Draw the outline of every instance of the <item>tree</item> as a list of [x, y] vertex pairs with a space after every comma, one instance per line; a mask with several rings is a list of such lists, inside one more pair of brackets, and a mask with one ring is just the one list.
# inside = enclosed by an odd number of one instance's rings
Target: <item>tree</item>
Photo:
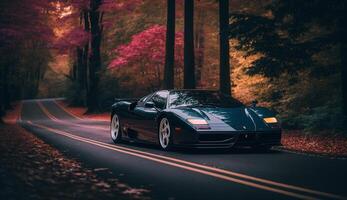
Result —
[[59, 54], [67, 54], [71, 56], [72, 63], [70, 71], [70, 75], [65, 75], [69, 80], [70, 82], [68, 90], [68, 96], [69, 104], [75, 106], [86, 106], [87, 75], [88, 65], [88, 57], [90, 38], [89, 12], [90, 0], [72, 0], [68, 1], [59, 1], [58, 6], [58, 16], [56, 20], [59, 24], [55, 28], [59, 34], [57, 35], [57, 39], [54, 46], [58, 51]]
[[194, 0], [185, 0], [184, 7], [184, 88], [187, 89], [194, 89], [196, 86], [195, 76], [194, 45]]
[[211, 4], [205, 4], [200, 1], [197, 2], [199, 2], [198, 7], [196, 20], [195, 37], [195, 43], [194, 41], [195, 48], [195, 52], [196, 76], [196, 83], [198, 87], [202, 86], [202, 70], [204, 66], [203, 66], [205, 59], [205, 25], [205, 21], [207, 14], [205, 9], [210, 9]]
[[[148, 84], [153, 85], [152, 89], [159, 88], [162, 86], [162, 75], [161, 77], [162, 68], [164, 65], [166, 56], [161, 52], [164, 52], [166, 47], [165, 45], [166, 37], [167, 32], [165, 26], [154, 25], [139, 33], [132, 36], [131, 42], [125, 45], [121, 45], [114, 50], [118, 56], [113, 60], [111, 61], [109, 67], [112, 68], [117, 68], [126, 66], [131, 67], [135, 66], [140, 68], [139, 72], [141, 77], [146, 79], [142, 84]], [[175, 35], [175, 49], [183, 49], [183, 33], [177, 32]], [[174, 57], [174, 61], [177, 67], [182, 67], [183, 63], [183, 55], [182, 51], [177, 51]]]
[[[329, 124], [325, 127], [343, 127], [341, 121], [343, 118], [347, 119], [347, 109], [346, 70], [345, 30], [346, 24], [345, 16], [346, 10], [346, 1], [340, 0], [333, 1], [315, 0], [302, 1], [298, 0], [286, 0], [284, 1], [273, 1], [269, 2], [264, 6], [263, 11], [257, 13], [257, 14], [245, 12], [232, 12], [230, 20], [230, 37], [238, 39], [237, 49], [244, 50], [250, 55], [260, 53], [262, 58], [256, 60], [247, 71], [250, 75], [258, 74], [266, 76], [272, 81], [283, 75], [291, 76], [290, 83], [292, 85], [300, 81], [302, 77], [298, 78], [299, 73], [305, 72], [307, 77], [313, 81], [320, 81], [325, 80], [324, 87], [330, 87], [329, 90], [325, 90], [329, 96], [318, 94], [322, 97], [310, 101], [305, 106], [302, 101], [296, 103], [302, 105], [302, 109], [307, 115], [301, 118], [312, 120], [308, 123], [311, 127], [314, 122], [320, 127], [324, 124]], [[279, 88], [276, 95], [270, 95], [277, 100], [281, 100], [281, 95], [284, 94], [287, 88]], [[316, 88], [309, 91], [308, 97], [314, 98], [314, 94], [321, 88]], [[291, 103], [296, 98], [301, 99], [292, 94]], [[330, 54], [329, 58], [323, 57]], [[303, 96], [302, 92], [301, 94], [296, 96]], [[305, 114], [298, 113], [300, 116]]]
[[341, 61], [340, 65], [341, 71], [341, 76], [342, 88], [341, 86], [342, 92], [342, 101], [343, 111], [346, 118], [346, 123], [347, 119], [347, 69], [347, 37], [346, 39], [347, 31], [347, 18], [345, 14], [347, 11], [346, 4], [343, 4], [340, 8], [340, 13], [339, 11], [340, 18], [338, 22], [338, 29], [337, 27], [338, 32], [338, 36], [340, 44], [340, 55]]
[[164, 86], [166, 89], [170, 89], [174, 88], [174, 64], [175, 44], [175, 0], [167, 0], [167, 18], [166, 39], [165, 58], [164, 79]]
[[[58, 48], [63, 49], [74, 49], [73, 54], [72, 54], [75, 58], [74, 64], [72, 66], [72, 74], [76, 74], [78, 76], [72, 79], [74, 83], [72, 90], [74, 90], [75, 95], [70, 101], [76, 105], [84, 105], [85, 101], [88, 108], [87, 112], [96, 112], [99, 110], [98, 89], [100, 70], [102, 66], [101, 59], [101, 46], [102, 34], [104, 27], [105, 21], [103, 18], [105, 12], [110, 12], [131, 11], [142, 2], [139, 0], [122, 1], [104, 0], [72, 0], [67, 2], [63, 1], [61, 2], [68, 8], [72, 7], [71, 12], [63, 17], [63, 22], [72, 21], [67, 28], [73, 31], [66, 31], [66, 33], [58, 43]], [[82, 36], [84, 32], [88, 37]], [[84, 98], [83, 93], [87, 93]], [[79, 24], [75, 22], [79, 20]], [[79, 35], [81, 37], [75, 37]]]
[[227, 95], [231, 95], [230, 71], [229, 56], [229, 37], [228, 33], [229, 21], [229, 0], [219, 0], [219, 10], [220, 42], [220, 91], [223, 93]]
[[89, 19], [90, 25], [91, 41], [90, 39], [91, 52], [89, 58], [89, 87], [87, 91], [87, 105], [88, 109], [87, 112], [90, 113], [95, 112], [99, 110], [98, 93], [98, 87], [99, 77], [98, 73], [100, 69], [101, 65], [100, 47], [101, 41], [102, 27], [101, 29], [102, 13], [98, 10], [101, 4], [101, 0], [91, 0], [90, 3]]
[[[88, 76], [88, 63], [89, 41], [89, 34], [88, 35], [87, 40], [86, 40], [81, 43], [82, 44], [77, 46], [76, 51], [76, 64], [77, 70], [76, 68], [76, 73], [77, 79], [76, 77], [77, 84], [76, 97], [78, 97], [71, 101], [73, 105], [81, 106], [85, 106], [86, 104], [86, 97], [85, 97], [88, 86], [87, 82]], [[88, 33], [90, 32], [89, 15], [89, 14], [88, 10], [84, 7], [82, 7], [79, 12], [80, 14], [80, 25], [84, 27], [83, 28], [84, 33]]]
[[[86, 91], [88, 87], [88, 86], [87, 78], [88, 62], [89, 42], [86, 42], [83, 48], [82, 55], [82, 61], [81, 66], [79, 71], [80, 79], [80, 84], [84, 91]], [[89, 12], [87, 10], [83, 10], [83, 14], [84, 30], [85, 32], [89, 32], [90, 30], [89, 16]]]
[[344, 1], [338, 0], [331, 4], [323, 0], [316, 0], [304, 1], [296, 0], [294, 1], [276, 1], [266, 6], [264, 13], [257, 15], [250, 13], [236, 12], [231, 14], [229, 36], [239, 40], [238, 49], [246, 50], [250, 54], [261, 52], [264, 56], [260, 59], [254, 62], [252, 67], [249, 72], [251, 74], [259, 73], [269, 77], [275, 77], [284, 72], [294, 73], [298, 70], [306, 66], [315, 66], [311, 56], [332, 44], [338, 43], [337, 21], [342, 17]]
[[[50, 0], [27, 1], [23, 2], [16, 0], [11, 1], [0, 1], [0, 53], [3, 57], [0, 61], [0, 108], [0, 117], [6, 109], [10, 108], [10, 101], [20, 98], [34, 98], [38, 89], [38, 83], [42, 78], [42, 76], [49, 60], [48, 42], [52, 40], [53, 32], [48, 24], [49, 18], [47, 14], [55, 9]], [[23, 95], [27, 94], [27, 96], [20, 96]]]

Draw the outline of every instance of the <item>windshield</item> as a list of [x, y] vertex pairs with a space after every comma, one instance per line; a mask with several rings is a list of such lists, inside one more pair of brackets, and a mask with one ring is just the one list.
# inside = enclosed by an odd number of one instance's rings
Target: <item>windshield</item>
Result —
[[243, 104], [237, 100], [231, 97], [224, 95], [219, 92], [215, 91], [206, 91], [200, 90], [202, 91], [196, 90], [198, 91], [171, 91], [170, 93], [169, 100], [170, 98], [169, 107], [172, 108], [184, 106], [188, 106], [205, 107], [209, 106], [218, 107], [239, 107], [243, 106]]

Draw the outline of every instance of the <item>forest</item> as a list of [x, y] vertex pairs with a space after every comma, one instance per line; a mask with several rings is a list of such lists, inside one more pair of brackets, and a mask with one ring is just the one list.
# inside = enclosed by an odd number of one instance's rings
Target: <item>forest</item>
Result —
[[346, 1], [340, 0], [229, 0], [47, 0], [0, 1], [0, 115], [4, 115], [11, 107], [11, 103], [22, 99], [66, 97], [70, 105], [88, 107], [87, 113], [108, 111], [115, 98], [136, 98], [158, 89], [190, 88], [215, 89], [238, 99], [245, 104], [251, 104], [255, 99], [262, 106], [268, 107], [277, 112], [284, 129], [302, 130], [309, 134], [346, 134], [347, 107], [346, 20]]

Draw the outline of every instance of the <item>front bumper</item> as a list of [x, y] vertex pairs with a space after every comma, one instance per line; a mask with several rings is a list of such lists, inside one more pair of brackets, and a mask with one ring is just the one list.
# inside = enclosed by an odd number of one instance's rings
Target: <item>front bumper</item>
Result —
[[281, 145], [281, 130], [277, 130], [279, 131], [270, 131], [256, 132], [252, 132], [239, 134], [239, 136], [236, 143], [235, 142], [235, 146], [276, 146]]
[[175, 134], [174, 140], [174, 144], [177, 146], [196, 148], [229, 148], [237, 146], [274, 146], [281, 145], [281, 131], [279, 128], [278, 130], [264, 131], [242, 132], [224, 132], [196, 131], [193, 133], [185, 133]]

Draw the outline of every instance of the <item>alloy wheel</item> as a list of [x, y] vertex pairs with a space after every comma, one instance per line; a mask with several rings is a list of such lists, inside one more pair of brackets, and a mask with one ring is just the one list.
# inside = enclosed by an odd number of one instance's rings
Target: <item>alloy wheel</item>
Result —
[[120, 136], [120, 125], [118, 116], [115, 113], [112, 118], [111, 125], [111, 129], [110, 131], [112, 140], [116, 143], [118, 140], [119, 142]]
[[163, 149], [168, 149], [168, 148], [170, 144], [170, 138], [171, 131], [169, 122], [167, 118], [163, 118], [160, 123], [159, 130], [159, 140], [160, 144]]

